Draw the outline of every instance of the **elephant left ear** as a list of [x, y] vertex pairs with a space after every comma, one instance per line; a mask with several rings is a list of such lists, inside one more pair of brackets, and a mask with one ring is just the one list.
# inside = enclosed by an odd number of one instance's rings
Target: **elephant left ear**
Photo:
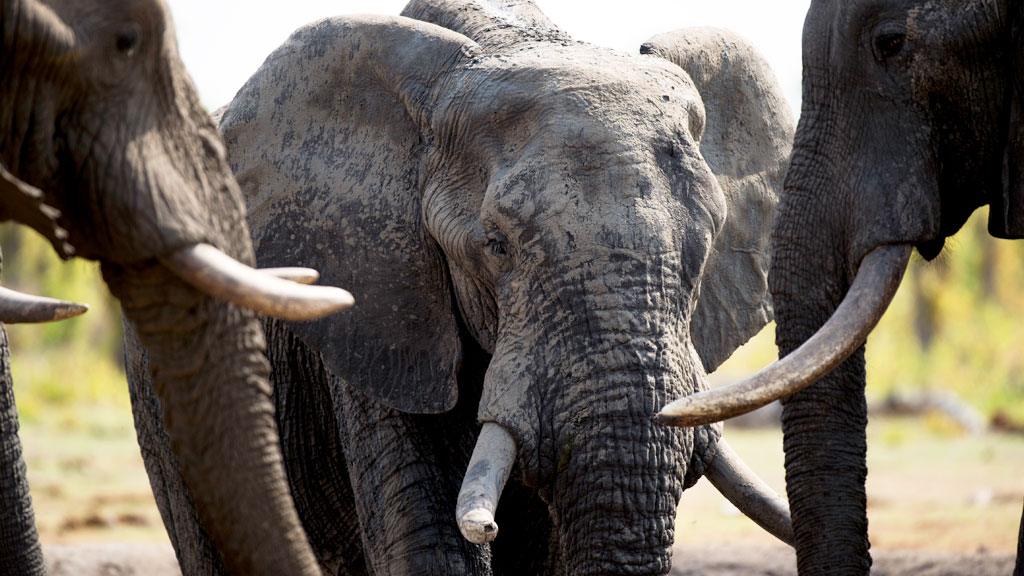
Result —
[[4, 166], [0, 165], [0, 222], [11, 220], [29, 226], [47, 238], [62, 258], [70, 258], [74, 253], [74, 249], [67, 241], [68, 234], [57, 222], [61, 212], [45, 203], [42, 191], [22, 181], [9, 172]]
[[773, 317], [767, 279], [770, 261], [769, 242], [776, 209], [782, 189], [795, 131], [793, 116], [777, 80], [767, 63], [747, 41], [727, 31], [707, 28], [681, 29], [654, 37], [641, 47], [641, 53], [664, 58], [676, 64], [690, 75], [703, 99], [706, 112], [706, 123], [700, 147], [703, 156], [718, 180], [727, 200], [727, 218], [709, 257], [701, 283], [700, 293], [691, 324], [691, 336], [707, 372], [712, 372], [740, 346], [762, 329]]

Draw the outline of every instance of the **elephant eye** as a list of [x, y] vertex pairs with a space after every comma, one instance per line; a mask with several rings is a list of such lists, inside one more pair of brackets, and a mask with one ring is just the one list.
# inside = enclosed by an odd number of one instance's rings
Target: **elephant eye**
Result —
[[488, 237], [485, 245], [488, 251], [493, 255], [499, 257], [507, 257], [509, 252], [508, 247], [508, 242], [506, 238], [499, 234], [493, 234]]
[[906, 44], [906, 33], [901, 29], [899, 30], [890, 29], [879, 31], [876, 35], [873, 42], [874, 56], [879, 63], [883, 63], [899, 55], [903, 50]]
[[115, 41], [117, 51], [129, 57], [135, 53], [139, 40], [139, 34], [137, 30], [133, 29], [128, 29], [118, 34]]

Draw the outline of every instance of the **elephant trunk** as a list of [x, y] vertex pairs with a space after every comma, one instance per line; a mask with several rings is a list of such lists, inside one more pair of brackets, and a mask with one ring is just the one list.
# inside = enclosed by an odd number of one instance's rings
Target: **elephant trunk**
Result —
[[[619, 393], [612, 397], [587, 399], [595, 406], [593, 415], [569, 425], [563, 437], [551, 505], [560, 547], [558, 554], [563, 559], [567, 574], [582, 575], [661, 575], [669, 572], [677, 507], [686, 483], [684, 476], [694, 449], [693, 430], [679, 430], [659, 426], [652, 419], [656, 403], [652, 394]], [[614, 382], [597, 382], [596, 387], [624, 391], [637, 384], [623, 379]]]
[[[871, 566], [867, 528], [865, 481], [867, 476], [866, 455], [867, 406], [864, 392], [866, 383], [864, 349], [861, 344], [847, 359], [808, 387], [783, 400], [783, 422], [786, 480], [800, 574], [867, 575]], [[776, 336], [780, 357], [786, 357], [814, 335], [831, 318], [850, 287], [850, 265], [841, 225], [829, 226], [837, 217], [819, 200], [825, 196], [812, 186], [831, 181], [815, 171], [813, 162], [800, 162], [799, 147], [794, 156], [773, 237], [773, 259], [769, 279], [777, 323]], [[820, 230], [833, 230], [833, 234], [822, 234]]]
[[26, 473], [26, 468], [18, 435], [19, 428], [9, 363], [9, 354], [6, 331], [0, 326], [0, 565], [2, 574], [14, 576], [41, 576], [46, 573], [42, 553], [36, 529]]
[[150, 355], [150, 366], [166, 427], [186, 481], [205, 526], [221, 552], [231, 574], [263, 574], [316, 575], [320, 573], [291, 499], [279, 447], [264, 339], [260, 324], [252, 312], [208, 298], [158, 264], [129, 269], [104, 263], [103, 274]]

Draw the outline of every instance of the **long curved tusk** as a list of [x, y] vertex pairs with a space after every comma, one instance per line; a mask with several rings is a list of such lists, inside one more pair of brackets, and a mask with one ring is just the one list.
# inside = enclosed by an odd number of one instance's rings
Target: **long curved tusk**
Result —
[[259, 269], [260, 272], [278, 278], [301, 284], [308, 285], [314, 284], [320, 277], [319, 272], [313, 269], [297, 267], [284, 267], [280, 268], [265, 268]]
[[249, 267], [233, 259], [211, 245], [197, 244], [178, 251], [162, 259], [165, 266], [193, 286], [209, 295], [272, 317], [293, 321], [313, 320], [351, 307], [354, 303], [353, 295], [339, 288], [323, 286], [304, 286]]
[[657, 417], [660, 423], [677, 426], [696, 426], [724, 420], [756, 409], [805, 388], [832, 370], [863, 344], [890, 304], [900, 284], [912, 250], [907, 244], [878, 247], [864, 258], [853, 283], [842, 303], [824, 326], [795, 351], [745, 380], [734, 384], [712, 389], [679, 399], [666, 406]]
[[793, 532], [789, 508], [787, 503], [749, 468], [725, 440], [721, 438], [717, 445], [717, 453], [705, 473], [705, 477], [714, 485], [716, 489], [744, 514], [768, 532], [787, 544], [793, 547]]
[[88, 305], [80, 304], [25, 294], [6, 288], [0, 287], [0, 322], [7, 324], [55, 322], [79, 316], [90, 310]]
[[494, 540], [498, 532], [498, 527], [494, 517], [498, 502], [515, 460], [517, 449], [514, 438], [500, 425], [488, 422], [484, 424], [472, 455], [457, 501], [456, 516], [460, 531], [467, 540], [476, 544], [485, 544]]

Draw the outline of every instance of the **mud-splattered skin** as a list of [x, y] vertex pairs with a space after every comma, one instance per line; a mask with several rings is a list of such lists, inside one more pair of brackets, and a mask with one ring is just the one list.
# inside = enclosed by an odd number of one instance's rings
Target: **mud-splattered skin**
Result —
[[[745, 45], [720, 32], [686, 31], [660, 37], [645, 50], [665, 57], [623, 55], [572, 41], [527, 2], [433, 2], [413, 2], [401, 18], [368, 17], [328, 19], [301, 30], [269, 59], [228, 108], [221, 120], [232, 164], [245, 193], [261, 266], [287, 259], [319, 267], [328, 283], [343, 282], [359, 302], [351, 315], [328, 322], [274, 326], [268, 331], [289, 477], [305, 524], [326, 572], [349, 574], [666, 574], [669, 568], [677, 502], [714, 453], [717, 429], [679, 430], [655, 425], [651, 417], [672, 397], [705, 388], [705, 366], [711, 370], [767, 321], [765, 244], [792, 127], [773, 80]], [[459, 535], [454, 516], [457, 496], [481, 422], [501, 423], [517, 441], [519, 458], [496, 515], [502, 531], [490, 548], [469, 544]], [[727, 115], [741, 120], [761, 141], [735, 130], [735, 138], [765, 145], [736, 146], [743, 169], [714, 172], [704, 154], [723, 156]], [[187, 511], [174, 510], [179, 533], [199, 534]], [[671, 59], [694, 64], [707, 94]], [[712, 109], [726, 91], [739, 103], [727, 111]], [[173, 473], [168, 473], [167, 493], [176, 500]], [[734, 229], [725, 219], [736, 208]]]
[[[826, 322], [845, 295], [866, 254], [883, 245], [912, 245], [928, 260], [940, 254], [946, 238], [956, 232], [978, 206], [990, 205], [990, 231], [1001, 238], [1024, 237], [1024, 124], [1021, 120], [1024, 47], [1021, 43], [1024, 3], [1013, 0], [844, 1], [814, 0], [804, 28], [804, 86], [803, 109], [773, 240], [771, 283], [778, 324], [777, 339], [783, 356], [797, 348]], [[866, 497], [866, 411], [863, 349], [829, 375], [785, 401], [784, 417], [787, 481], [801, 574], [868, 574], [871, 564], [867, 534]]]
[[[195, 502], [228, 566], [247, 573], [313, 573], [317, 567], [288, 494], [270, 395], [264, 339], [255, 313], [208, 297], [173, 274], [159, 259], [199, 243], [208, 243], [243, 262], [255, 260], [240, 191], [231, 172], [215, 124], [202, 107], [181, 62], [168, 9], [161, 0], [1, 0], [0, 9], [0, 216], [32, 227], [47, 237], [62, 256], [76, 255], [101, 261], [105, 279], [152, 358], [153, 383], [135, 391], [159, 406], [149, 424], [165, 436], [197, 497]], [[17, 429], [4, 342], [0, 347], [3, 375], [0, 391], [0, 574], [37, 576], [43, 569], [17, 437]], [[260, 507], [259, 521], [248, 516]]]

